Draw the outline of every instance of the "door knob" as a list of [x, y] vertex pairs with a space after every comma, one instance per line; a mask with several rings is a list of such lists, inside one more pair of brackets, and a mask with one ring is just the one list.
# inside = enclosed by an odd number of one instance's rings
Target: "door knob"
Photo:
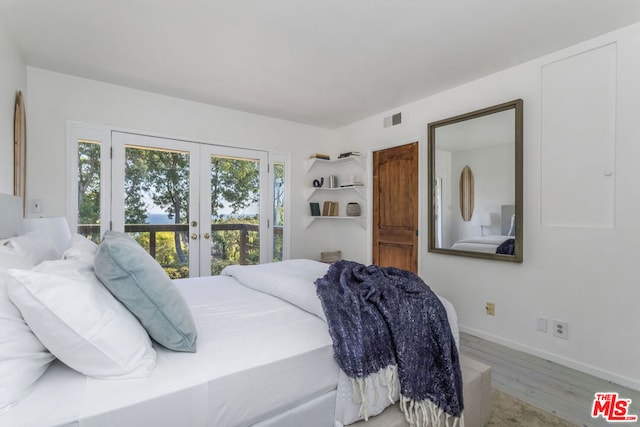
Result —
[[191, 233], [191, 238], [192, 240], [196, 240], [198, 237], [199, 236], [195, 233], [193, 233], [192, 235]]
[[206, 239], [209, 239], [210, 238], [210, 234], [209, 233], [205, 233], [203, 237]]
[[191, 224], [192, 227], [197, 227], [198, 223], [197, 221], [192, 221]]

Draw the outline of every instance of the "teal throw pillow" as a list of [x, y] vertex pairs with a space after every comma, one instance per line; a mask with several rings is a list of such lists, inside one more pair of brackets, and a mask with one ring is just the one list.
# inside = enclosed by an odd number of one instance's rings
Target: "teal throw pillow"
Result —
[[175, 285], [162, 268], [134, 239], [124, 233], [111, 231], [107, 231], [98, 248], [94, 262], [95, 274], [103, 284], [140, 322], [154, 340], [168, 349], [177, 351], [196, 352], [197, 331], [189, 307]]

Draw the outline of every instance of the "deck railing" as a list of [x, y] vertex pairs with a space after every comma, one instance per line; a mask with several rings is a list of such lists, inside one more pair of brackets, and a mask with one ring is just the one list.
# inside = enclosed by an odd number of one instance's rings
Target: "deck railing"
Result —
[[[149, 253], [155, 260], [157, 245], [157, 233], [164, 232], [184, 233], [185, 237], [189, 231], [189, 224], [125, 224], [125, 233], [149, 233]], [[235, 223], [220, 223], [218, 224], [211, 224], [211, 234], [220, 231], [240, 231], [238, 242], [240, 256], [239, 263], [243, 265], [249, 264], [249, 252], [251, 248], [249, 241], [249, 232], [259, 232], [259, 224]], [[92, 240], [98, 242], [100, 234], [100, 225], [97, 224], [93, 225], [78, 225], [77, 233], [87, 236], [92, 236]], [[273, 228], [275, 238], [282, 236], [283, 229], [280, 225]]]

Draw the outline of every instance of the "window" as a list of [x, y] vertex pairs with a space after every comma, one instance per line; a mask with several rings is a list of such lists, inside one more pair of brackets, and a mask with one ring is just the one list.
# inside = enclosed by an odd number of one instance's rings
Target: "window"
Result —
[[[288, 255], [285, 235], [287, 155], [146, 136], [74, 123], [69, 125], [69, 173], [68, 220], [73, 229], [97, 242], [107, 229], [128, 232], [158, 261], [172, 278], [218, 274], [224, 266], [231, 264], [252, 264], [286, 259]], [[273, 163], [267, 168], [271, 155]]]

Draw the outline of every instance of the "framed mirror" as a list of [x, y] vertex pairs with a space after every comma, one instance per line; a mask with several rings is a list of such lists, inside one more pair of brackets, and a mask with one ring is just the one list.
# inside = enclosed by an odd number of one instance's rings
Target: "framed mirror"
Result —
[[428, 124], [428, 160], [429, 164], [428, 189], [429, 252], [514, 262], [523, 262], [523, 101], [516, 100], [434, 122]]

